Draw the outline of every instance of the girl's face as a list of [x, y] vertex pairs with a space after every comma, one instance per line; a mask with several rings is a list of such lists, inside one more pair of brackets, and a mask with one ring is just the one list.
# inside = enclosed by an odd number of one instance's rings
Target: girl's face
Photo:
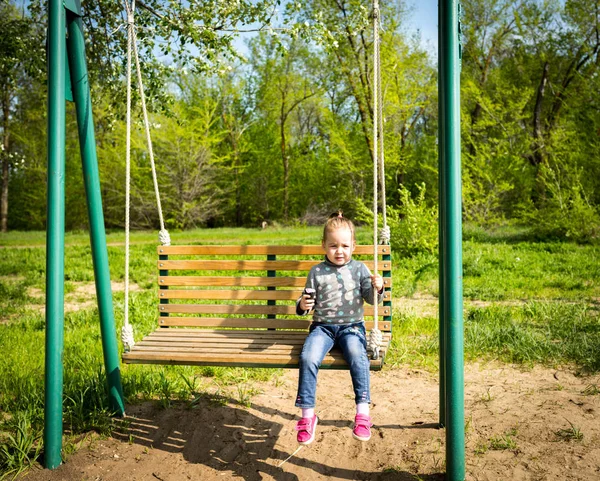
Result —
[[328, 232], [325, 240], [322, 244], [326, 255], [329, 261], [334, 264], [340, 266], [345, 264], [351, 260], [352, 254], [355, 248], [355, 243], [352, 236], [352, 233], [349, 228], [342, 227]]

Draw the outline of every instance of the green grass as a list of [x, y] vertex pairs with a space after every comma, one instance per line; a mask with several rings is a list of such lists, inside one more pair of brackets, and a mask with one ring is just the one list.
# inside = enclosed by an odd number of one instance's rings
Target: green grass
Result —
[[[597, 309], [584, 302], [529, 301], [521, 305], [515, 306], [494, 305], [481, 308], [468, 308], [464, 320], [464, 347], [466, 360], [496, 360], [528, 366], [539, 364], [551, 366], [572, 365], [585, 372], [600, 372], [600, 325]], [[439, 344], [438, 319], [398, 313], [394, 318], [393, 347], [386, 362], [394, 364], [417, 364], [433, 371], [437, 369]]]
[[[464, 283], [463, 290], [465, 299], [473, 299], [489, 301], [525, 300], [534, 299], [577, 300], [589, 300], [600, 297], [600, 264], [597, 260], [600, 256], [600, 246], [582, 246], [574, 244], [538, 243], [485, 243], [467, 241], [463, 243], [463, 267]], [[394, 268], [399, 280], [394, 284], [394, 294], [400, 296], [412, 296], [416, 291], [438, 296], [438, 284], [437, 280], [438, 264], [437, 256], [422, 254], [411, 258], [395, 260]]]
[[[524, 365], [570, 365], [582, 371], [596, 372], [600, 371], [600, 325], [598, 313], [600, 294], [600, 252], [598, 247], [567, 244], [526, 242], [524, 233], [515, 229], [487, 234], [483, 231], [473, 231], [464, 241], [465, 355], [467, 360], [487, 359]], [[44, 389], [43, 349], [44, 343], [45, 233], [20, 233], [0, 234], [0, 323], [0, 349], [3, 355], [0, 365], [0, 477], [26, 469], [38, 458], [42, 445]], [[65, 314], [64, 383], [65, 415], [65, 456], [73, 449], [81, 434], [93, 430], [106, 436], [114, 427], [107, 401], [97, 308], [91, 307]], [[278, 370], [177, 366], [123, 366], [122, 377], [124, 391], [128, 404], [149, 400], [166, 409], [175, 402], [182, 402], [192, 408], [203, 398], [215, 403], [234, 402], [246, 407], [257, 393], [256, 381], [276, 380]], [[407, 313], [402, 307], [402, 298], [414, 296], [438, 296], [437, 258], [429, 254], [408, 258], [394, 257], [393, 292], [395, 303], [393, 345], [387, 359], [388, 368], [401, 365], [420, 366], [435, 371], [438, 364], [438, 318], [429, 314]], [[156, 232], [135, 232], [132, 236], [131, 281], [142, 289], [131, 292], [130, 313], [138, 339], [156, 327]], [[173, 244], [204, 243], [221, 244], [262, 243], [319, 244], [321, 228], [272, 228], [264, 231], [257, 229], [218, 229], [171, 233]], [[83, 232], [66, 234], [65, 265], [65, 293], [70, 302], [81, 304], [86, 298], [77, 294], [79, 287], [94, 280], [88, 233]], [[122, 232], [108, 233], [108, 251], [112, 281], [124, 280], [124, 237]], [[117, 329], [122, 325], [124, 300], [121, 292], [113, 296]], [[371, 232], [365, 228], [358, 230], [359, 243], [369, 243]], [[577, 440], [577, 431], [571, 426], [558, 437]], [[598, 395], [598, 386], [591, 385], [584, 394]]]
[[490, 437], [489, 442], [479, 444], [475, 450], [475, 454], [485, 454], [488, 450], [503, 451], [507, 450], [510, 451], [516, 451], [518, 448], [517, 442], [515, 438], [518, 434], [516, 427], [509, 430], [497, 436]]
[[584, 436], [580, 429], [571, 422], [567, 420], [570, 426], [567, 428], [560, 429], [555, 432], [556, 436], [562, 440], [567, 441], [582, 441]]

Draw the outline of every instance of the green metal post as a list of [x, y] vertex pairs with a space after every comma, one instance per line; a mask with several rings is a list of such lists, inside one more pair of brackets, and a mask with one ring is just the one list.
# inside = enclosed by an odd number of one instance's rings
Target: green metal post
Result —
[[462, 224], [460, 134], [460, 59], [461, 54], [459, 16], [459, 4], [457, 0], [440, 0], [439, 26], [442, 30], [438, 61], [441, 66], [442, 76], [443, 109], [440, 113], [442, 121], [443, 141], [440, 145], [443, 169], [443, 232], [442, 236], [443, 268], [443, 282], [445, 334], [446, 436], [446, 463], [447, 467], [446, 480], [451, 481], [465, 481], [464, 385], [463, 338], [462, 260]]
[[61, 0], [48, 0], [48, 99], [47, 150], [48, 154], [47, 197], [46, 276], [46, 314], [45, 359], [44, 449], [44, 463], [46, 468], [53, 469], [60, 465], [61, 459], [63, 419], [62, 410], [63, 379], [64, 321], [64, 237], [65, 215], [65, 71], [66, 56], [65, 33], [65, 14]]
[[[268, 272], [267, 270], [267, 277], [276, 277], [277, 273], [277, 272], [273, 270], [269, 270]], [[269, 261], [273, 261], [277, 260], [277, 256], [268, 254], [267, 256], [267, 260]], [[268, 300], [266, 305], [276, 305], [276, 301], [274, 300]], [[271, 314], [267, 314], [267, 318], [271, 319], [275, 319], [277, 315]], [[276, 290], [276, 287], [272, 287], [270, 286], [266, 288], [268, 289], [266, 290]], [[276, 330], [271, 328], [270, 328], [267, 330]]]
[[[161, 305], [161, 309], [159, 315], [159, 322], [161, 328], [167, 328], [169, 327], [162, 324], [166, 321], [162, 318], [169, 317], [169, 312], [163, 312], [164, 304], [169, 304], [169, 299], [164, 298], [166, 289], [167, 291], [170, 286], [159, 285], [160, 298], [159, 303]], [[168, 255], [162, 255], [163, 249], [160, 250], [159, 259], [161, 261], [168, 261]], [[168, 276], [169, 272], [168, 270], [160, 269], [159, 274], [160, 277], [164, 277]], [[160, 267], [164, 266], [161, 262]]]
[[124, 414], [124, 402], [121, 381], [119, 357], [116, 339], [109, 266], [100, 185], [90, 91], [85, 54], [85, 45], [81, 17], [71, 11], [67, 11], [68, 40], [67, 45], [74, 101], [75, 100], [85, 188], [90, 226], [90, 236], [100, 320], [103, 351], [109, 390], [109, 402], [112, 410], [120, 415]]
[[[444, 262], [445, 256], [444, 247], [445, 217], [444, 174], [443, 149], [442, 147], [445, 143], [443, 123], [444, 111], [444, 91], [442, 79], [444, 78], [443, 66], [443, 62], [438, 59], [438, 173], [438, 230], [439, 244], [438, 265], [439, 291], [438, 295], [439, 305], [439, 415], [439, 424], [440, 428], [446, 427], [446, 385], [445, 356], [446, 351], [445, 346], [445, 328], [446, 324], [444, 303], [445, 299], [444, 290]], [[438, 48], [440, 49], [443, 42], [442, 27], [441, 22], [438, 22]], [[442, 13], [442, 6], [438, 3], [439, 15], [440, 20]], [[441, 49], [438, 53], [438, 57], [441, 58]]]

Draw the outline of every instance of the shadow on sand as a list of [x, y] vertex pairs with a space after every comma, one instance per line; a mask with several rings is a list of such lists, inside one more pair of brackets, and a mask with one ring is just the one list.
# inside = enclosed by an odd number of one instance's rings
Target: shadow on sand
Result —
[[[113, 435], [118, 440], [182, 455], [190, 463], [202, 464], [231, 478], [241, 478], [248, 481], [258, 481], [266, 478], [281, 481], [291, 481], [313, 479], [318, 475], [334, 479], [400, 481], [440, 481], [444, 479], [444, 474], [414, 474], [393, 468], [382, 471], [368, 471], [341, 467], [343, 460], [331, 458], [332, 463], [311, 461], [300, 451], [296, 456], [292, 456], [298, 446], [295, 442], [295, 434], [289, 434], [295, 423], [296, 417], [290, 413], [255, 404], [249, 409], [236, 405], [232, 399], [209, 397], [198, 400], [193, 406], [185, 403], [174, 403], [169, 409], [162, 409], [151, 403], [128, 407], [128, 417], [117, 421], [118, 426]], [[348, 421], [323, 420], [321, 426], [348, 427]], [[430, 425], [412, 426], [389, 425], [384, 429], [430, 428]], [[358, 451], [354, 454], [349, 447], [347, 454], [349, 458], [369, 455], [361, 451], [361, 447], [353, 447]]]

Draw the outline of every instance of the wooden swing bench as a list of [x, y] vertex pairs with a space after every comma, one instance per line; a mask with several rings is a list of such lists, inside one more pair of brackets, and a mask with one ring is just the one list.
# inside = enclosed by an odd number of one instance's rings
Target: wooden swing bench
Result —
[[[158, 246], [159, 327], [122, 355], [125, 363], [288, 368], [297, 368], [299, 356], [312, 316], [296, 316], [295, 302], [301, 295], [308, 272], [312, 266], [322, 261], [323, 251], [320, 245], [289, 246], [273, 245], [239, 245], [223, 246], [200, 245], [196, 246]], [[379, 328], [383, 336], [379, 359], [371, 361], [371, 370], [381, 369], [391, 338], [391, 250], [389, 245], [380, 245], [379, 251], [378, 269], [384, 278], [385, 292], [383, 305], [379, 305]], [[339, 350], [334, 349], [323, 359], [322, 368], [345, 369], [347, 365]], [[373, 246], [356, 246], [354, 257], [362, 261], [373, 271]], [[373, 306], [365, 305], [365, 318], [367, 333], [373, 326]]]

